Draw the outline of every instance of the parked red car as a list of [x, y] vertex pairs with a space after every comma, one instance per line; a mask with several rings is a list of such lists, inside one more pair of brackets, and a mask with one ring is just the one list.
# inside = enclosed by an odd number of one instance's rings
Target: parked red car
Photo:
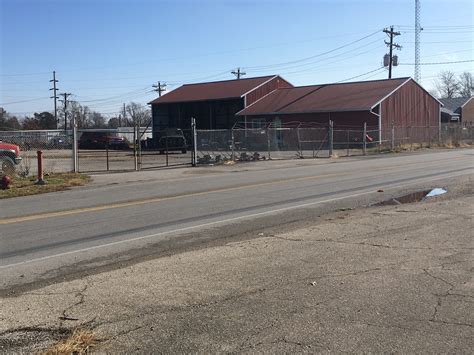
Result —
[[2, 173], [6, 175], [13, 175], [15, 171], [15, 166], [21, 163], [22, 159], [20, 156], [20, 148], [18, 145], [4, 142], [0, 141], [0, 168]]

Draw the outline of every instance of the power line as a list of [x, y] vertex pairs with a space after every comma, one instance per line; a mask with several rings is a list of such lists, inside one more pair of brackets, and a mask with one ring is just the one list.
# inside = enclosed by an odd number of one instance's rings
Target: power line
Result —
[[[473, 58], [469, 60], [454, 61], [438, 62], [431, 62], [419, 63], [419, 65], [435, 65], [452, 64], [465, 63], [470, 62], [474, 62]], [[401, 63], [398, 65], [414, 65], [417, 63]]]
[[[286, 66], [278, 69], [281, 70], [285, 70], [297, 68], [311, 65], [315, 64], [332, 59], [337, 58], [346, 54], [352, 54], [350, 55], [352, 56], [347, 58], [349, 59], [354, 56], [353, 51], [366, 47], [374, 43], [378, 43], [380, 42], [380, 38], [379, 38], [375, 40], [367, 43], [363, 45], [334, 55], [329, 57], [318, 59], [318, 60], [296, 65]], [[257, 72], [267, 72], [270, 70], [268, 69], [264, 69], [262, 70], [250, 70], [252, 73]], [[335, 61], [326, 64], [331, 64], [337, 61]], [[367, 51], [363, 52], [367, 54]]]
[[379, 67], [379, 68], [372, 70], [362, 74], [360, 74], [356, 76], [351, 77], [337, 82], [335, 83], [340, 83], [344, 82], [361, 77], [366, 75], [369, 74], [380, 71], [381, 70], [386, 68], [382, 67]]
[[267, 68], [269, 69], [273, 67], [285, 66], [286, 65], [298, 63], [319, 57], [336, 51], [343, 48], [347, 47], [351, 45], [359, 42], [365, 39], [373, 36], [379, 33], [379, 30], [356, 40], [343, 45], [328, 51], [311, 56], [291, 61], [260, 66], [248, 67], [244, 68], [248, 70], [253, 69]]
[[[351, 60], [356, 57], [369, 53], [376, 49], [383, 48], [385, 47], [385, 44], [381, 45], [379, 43], [379, 45], [368, 50], [360, 52], [354, 54], [354, 53], [350, 56], [345, 56], [345, 57], [338, 60], [335, 60], [328, 63], [324, 63], [324, 64], [309, 68], [295, 71], [283, 72], [279, 74], [292, 74], [303, 73], [312, 72], [319, 69], [323, 68], [327, 68], [327, 65], [331, 65], [335, 63], [338, 63]], [[332, 57], [325, 58], [328, 59], [337, 57], [339, 56], [334, 56]], [[322, 61], [317, 61], [314, 63], [319, 63]], [[342, 68], [339, 65], [338, 69]], [[376, 41], [379, 42], [379, 40]], [[330, 68], [333, 69], [335, 68]]]
[[[436, 57], [448, 54], [462, 53], [467, 52], [471, 52], [473, 51], [469, 49], [467, 50], [463, 50], [455, 51], [445, 52], [437, 53], [433, 55], [423, 56], [423, 58], [429, 58]], [[408, 59], [411, 60], [412, 60], [412, 58]]]
[[9, 102], [4, 103], [0, 103], [0, 105], [6, 105], [22, 103], [37, 101], [47, 99], [50, 97], [39, 97], [41, 98], [36, 98], [24, 100]]
[[50, 72], [37, 72], [35, 73], [27, 73], [9, 74], [0, 74], [0, 76], [6, 77], [21, 76], [30, 76], [41, 75], [50, 74]]
[[131, 91], [105, 98], [96, 99], [90, 100], [86, 100], [80, 101], [84, 103], [95, 102], [103, 102], [118, 99], [123, 98], [123, 97], [137, 93], [142, 93], [148, 89], [149, 88], [147, 85], [146, 87], [136, 90]]

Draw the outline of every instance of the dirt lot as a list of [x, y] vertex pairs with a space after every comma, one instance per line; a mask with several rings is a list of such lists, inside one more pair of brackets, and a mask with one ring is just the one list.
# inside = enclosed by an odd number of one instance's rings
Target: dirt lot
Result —
[[0, 314], [0, 351], [17, 352], [45, 349], [77, 328], [92, 329], [100, 340], [97, 349], [115, 352], [316, 352], [470, 353], [474, 345], [473, 320], [474, 286], [472, 276], [473, 220], [474, 190], [470, 179], [467, 184], [450, 188], [448, 195], [425, 202], [393, 206], [371, 207], [328, 214], [299, 226], [289, 226], [285, 229], [256, 231], [252, 238], [138, 263], [120, 269], [52, 285], [2, 299]]

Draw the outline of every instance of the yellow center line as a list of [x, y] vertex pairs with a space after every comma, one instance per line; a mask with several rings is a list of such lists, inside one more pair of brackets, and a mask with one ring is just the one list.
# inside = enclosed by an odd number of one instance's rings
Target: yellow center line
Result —
[[200, 196], [213, 193], [218, 193], [268, 186], [287, 182], [313, 180], [323, 178], [347, 175], [347, 171], [346, 173], [328, 174], [316, 176], [311, 176], [296, 178], [292, 178], [277, 180], [269, 182], [258, 183], [238, 186], [195, 192], [172, 196], [165, 197], [151, 198], [118, 203], [114, 203], [106, 205], [102, 205], [61, 211], [30, 215], [19, 217], [0, 219], [0, 225], [3, 225], [49, 218], [56, 217], [61, 217], [83, 213], [100, 211], [135, 206], [185, 198]]
[[[50, 218], [57, 217], [61, 217], [85, 213], [121, 208], [136, 206], [161, 202], [205, 195], [213, 193], [219, 193], [249, 189], [280, 184], [290, 182], [306, 181], [332, 177], [339, 177], [351, 174], [351, 170], [346, 172], [300, 177], [282, 179], [266, 182], [243, 185], [189, 193], [178, 195], [163, 197], [159, 197], [136, 200], [89, 207], [79, 208], [61, 211], [43, 213], [11, 218], [0, 219], [0, 225], [4, 225]], [[400, 166], [389, 166], [391, 167], [377, 168], [370, 169], [370, 171], [386, 171], [400, 168]], [[403, 164], [405, 166], [414, 164], [418, 165], [423, 163], [416, 162]], [[457, 160], [466, 158], [452, 158], [444, 160]]]

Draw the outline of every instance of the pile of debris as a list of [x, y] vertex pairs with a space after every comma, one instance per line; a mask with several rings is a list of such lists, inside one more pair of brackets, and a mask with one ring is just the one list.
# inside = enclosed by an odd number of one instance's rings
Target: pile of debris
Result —
[[248, 154], [247, 152], [243, 152], [239, 154], [241, 155], [235, 156], [233, 160], [232, 157], [228, 157], [218, 154], [219, 155], [206, 154], [201, 157], [198, 157], [197, 162], [201, 165], [214, 165], [225, 164], [230, 161], [239, 162], [237, 161], [244, 162], [255, 161], [266, 160], [267, 158], [256, 151], [252, 154]]

